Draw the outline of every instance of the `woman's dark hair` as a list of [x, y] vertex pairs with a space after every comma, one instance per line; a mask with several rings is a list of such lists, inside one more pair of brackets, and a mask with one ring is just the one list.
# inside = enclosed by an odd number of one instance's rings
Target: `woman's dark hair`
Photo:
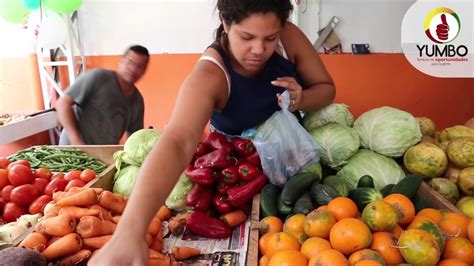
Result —
[[275, 13], [283, 25], [286, 22], [293, 7], [290, 0], [218, 0], [216, 7], [219, 12], [219, 14], [223, 21], [216, 31], [215, 40], [219, 45], [223, 41], [227, 42], [227, 39], [222, 39], [224, 32], [223, 23], [229, 24], [235, 23], [239, 23], [246, 18], [253, 14], [259, 13], [264, 14], [272, 12]]

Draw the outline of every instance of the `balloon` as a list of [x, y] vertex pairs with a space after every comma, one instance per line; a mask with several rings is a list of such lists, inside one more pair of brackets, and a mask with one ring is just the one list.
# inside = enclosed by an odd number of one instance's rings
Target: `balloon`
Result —
[[47, 17], [44, 17], [40, 24], [39, 29], [37, 43], [45, 48], [54, 49], [64, 44], [67, 38], [68, 34], [68, 29], [64, 20], [60, 15], [54, 12], [48, 12]]
[[2, 17], [8, 22], [20, 24], [26, 21], [28, 16], [31, 11], [24, 6], [22, 0], [0, 0], [0, 17]]
[[62, 13], [69, 13], [74, 11], [78, 9], [82, 3], [84, 1], [82, 0], [43, 0], [44, 2], [44, 6], [45, 6], [57, 12]]
[[23, 0], [23, 3], [26, 8], [32, 10], [34, 10], [40, 7], [40, 0]]

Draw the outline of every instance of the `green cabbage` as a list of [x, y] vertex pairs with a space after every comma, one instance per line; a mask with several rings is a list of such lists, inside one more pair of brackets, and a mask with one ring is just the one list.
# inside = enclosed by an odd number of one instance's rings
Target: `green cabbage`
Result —
[[140, 168], [137, 166], [132, 165], [125, 167], [115, 173], [114, 177], [114, 181], [113, 192], [128, 197], [132, 191], [137, 176], [138, 176]]
[[322, 183], [331, 187], [336, 190], [339, 194], [339, 196], [346, 197], [348, 196], [350, 191], [352, 187], [350, 183], [348, 183], [344, 178], [334, 175], [330, 175], [332, 176], [327, 176], [323, 181]]
[[354, 122], [354, 127], [359, 135], [362, 146], [386, 156], [395, 157], [401, 157], [407, 149], [420, 141], [422, 136], [418, 122], [410, 113], [391, 107], [380, 107], [364, 113]]
[[178, 211], [182, 211], [186, 209], [188, 208], [185, 204], [185, 200], [188, 193], [193, 187], [194, 183], [187, 178], [185, 174], [182, 174], [166, 200], [165, 205], [169, 208]]
[[115, 165], [118, 170], [120, 170], [123, 163], [130, 165], [141, 166], [148, 154], [151, 150], [156, 142], [159, 138], [161, 134], [160, 132], [154, 129], [141, 129], [129, 136], [124, 145], [124, 150], [115, 152], [113, 156], [115, 160]]
[[311, 131], [318, 127], [326, 124], [330, 122], [335, 122], [347, 126], [351, 127], [353, 124], [353, 116], [349, 110], [347, 105], [343, 104], [331, 104], [315, 112], [306, 113], [303, 119], [303, 125], [307, 131]]
[[405, 174], [400, 166], [392, 158], [384, 156], [370, 150], [362, 149], [350, 158], [348, 162], [336, 175], [348, 181], [352, 188], [356, 187], [360, 177], [367, 175], [371, 176], [373, 179], [375, 187], [378, 190], [389, 184], [395, 184], [405, 177]]
[[321, 165], [318, 160], [318, 162], [315, 162], [308, 165], [302, 170], [298, 173], [314, 173], [318, 175], [318, 180], [315, 182], [319, 182], [322, 178], [322, 169]]
[[320, 153], [322, 163], [332, 168], [337, 169], [346, 163], [349, 158], [356, 153], [360, 145], [359, 137], [354, 129], [337, 123], [332, 122], [310, 131], [310, 133], [321, 148]]

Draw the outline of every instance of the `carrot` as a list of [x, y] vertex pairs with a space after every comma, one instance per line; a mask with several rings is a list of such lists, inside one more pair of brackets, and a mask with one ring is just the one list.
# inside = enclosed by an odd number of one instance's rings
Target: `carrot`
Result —
[[195, 248], [189, 247], [180, 247], [176, 246], [172, 248], [171, 252], [176, 260], [184, 260], [198, 255], [202, 252], [200, 250]]
[[[44, 208], [44, 212], [45, 216], [52, 217], [57, 216], [61, 207], [51, 202], [47, 204], [46, 204]], [[43, 219], [45, 219], [44, 217]]]
[[32, 249], [38, 252], [42, 252], [45, 248], [47, 245], [48, 240], [47, 239], [43, 234], [37, 232], [33, 232], [28, 235], [19, 245], [19, 247], [23, 247], [27, 248]]
[[96, 192], [92, 189], [88, 189], [90, 190], [84, 190], [64, 198], [58, 201], [57, 204], [59, 206], [86, 206], [95, 204], [98, 201]]
[[150, 246], [150, 248], [158, 252], [162, 252], [163, 248], [163, 244], [162, 240], [156, 237], [155, 237], [152, 242]]
[[155, 215], [155, 218], [157, 218], [161, 220], [162, 221], [167, 221], [171, 216], [171, 212], [169, 208], [166, 206], [164, 205], [163, 204]]
[[85, 238], [83, 239], [83, 243], [84, 247], [94, 249], [98, 249], [100, 248], [111, 239], [112, 235], [103, 235], [105, 236], [93, 237], [89, 238]]
[[168, 224], [168, 228], [170, 232], [174, 235], [179, 235], [184, 231], [185, 225], [175, 220], [170, 220]]
[[76, 225], [76, 220], [73, 216], [67, 215], [61, 215], [53, 217], [43, 220], [36, 225], [35, 231], [43, 234], [47, 234], [53, 236], [64, 236], [71, 233], [75, 231]]
[[163, 230], [160, 230], [156, 236], [156, 238], [161, 239], [159, 240], [163, 241]]
[[118, 223], [121, 217], [121, 215], [116, 215], [118, 216], [114, 216], [113, 215], [112, 220], [115, 224], [119, 224]]
[[151, 245], [153, 241], [153, 237], [150, 233], [146, 233], [146, 242], [148, 245], [149, 246]]
[[51, 237], [47, 244], [47, 246], [48, 246], [55, 242], [61, 238], [60, 236], [55, 236]]
[[71, 265], [75, 265], [81, 262], [86, 260], [91, 257], [92, 253], [90, 250], [85, 250], [83, 249], [74, 254], [67, 257], [59, 261], [59, 265], [63, 265], [67, 266]]
[[74, 254], [80, 250], [82, 246], [82, 242], [81, 238], [78, 234], [74, 233], [69, 234], [62, 237], [52, 244], [45, 249], [42, 254], [47, 261], [51, 261], [57, 258], [67, 256]]
[[170, 265], [171, 261], [169, 257], [167, 256], [165, 256], [161, 258], [149, 259], [148, 261], [148, 265], [151, 266], [166, 266]]
[[247, 215], [243, 212], [245, 211], [238, 209], [240, 210], [237, 210], [233, 211], [221, 216], [221, 220], [222, 220], [228, 225], [232, 228], [237, 226], [246, 221], [247, 219]]
[[58, 191], [56, 192], [54, 192], [52, 196], [53, 201], [56, 202], [66, 197], [73, 195], [75, 193], [70, 192]]
[[181, 213], [171, 218], [170, 217], [170, 222], [171, 220], [176, 221], [183, 224], [186, 224], [188, 218], [190, 214], [190, 212], [184, 212], [186, 213]]
[[108, 191], [105, 191], [100, 194], [99, 205], [117, 214], [122, 214], [125, 208], [125, 200], [120, 196]]
[[97, 193], [95, 194], [99, 195], [105, 190], [102, 188], [97, 188], [93, 187], [95, 188], [87, 187], [73, 187], [68, 191], [71, 192], [75, 193], [80, 192], [86, 190], [94, 189], [93, 190]]
[[160, 259], [166, 257], [167, 257], [167, 256], [163, 254], [152, 249], [149, 249], [149, 259]]
[[79, 222], [76, 228], [76, 232], [81, 235], [82, 238], [89, 238], [98, 236], [111, 235], [115, 231], [116, 225], [110, 221], [102, 220], [94, 216], [85, 216], [80, 218]]
[[162, 223], [160, 219], [154, 218], [153, 218], [150, 223], [148, 228], [147, 232], [154, 236], [156, 236], [161, 229]]
[[60, 209], [59, 214], [59, 215], [66, 214], [70, 215], [78, 219], [84, 216], [98, 216], [100, 213], [100, 211], [96, 209], [92, 209], [76, 207], [72, 206], [68, 206]]
[[113, 221], [112, 218], [111, 212], [108, 210], [104, 208], [97, 204], [90, 206], [90, 209], [97, 210], [99, 210], [100, 214], [99, 213], [99, 218], [103, 219], [101, 220]]

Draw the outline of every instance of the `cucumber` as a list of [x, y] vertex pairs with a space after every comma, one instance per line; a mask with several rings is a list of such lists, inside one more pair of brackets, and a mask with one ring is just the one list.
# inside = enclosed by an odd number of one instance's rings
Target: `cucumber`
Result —
[[277, 203], [278, 196], [280, 192], [280, 188], [277, 186], [270, 183], [269, 182], [262, 190], [260, 194], [260, 206], [262, 213], [262, 217], [273, 216], [278, 216]]
[[357, 188], [352, 190], [349, 194], [349, 198], [353, 200], [356, 204], [360, 212], [364, 211], [363, 210], [368, 204], [377, 200], [383, 199], [383, 194], [382, 196], [381, 192], [374, 188], [369, 188], [363, 187], [361, 188]]
[[304, 192], [301, 197], [297, 200], [293, 209], [293, 213], [298, 214], [303, 214], [305, 215], [312, 211], [314, 208], [309, 191]]
[[321, 178], [315, 173], [298, 173], [291, 178], [284, 186], [281, 195], [281, 201], [287, 205], [294, 205], [296, 201], [312, 184]]
[[328, 204], [331, 200], [339, 196], [338, 192], [333, 188], [327, 185], [323, 184], [316, 183], [311, 186], [310, 191], [310, 195], [313, 202], [318, 204], [319, 205], [324, 205]]
[[394, 184], [389, 184], [385, 186], [379, 191], [382, 193], [383, 197], [385, 197], [390, 194], [391, 194], [391, 192], [393, 188], [396, 185]]
[[414, 204], [416, 213], [417, 213], [421, 210], [426, 208], [430, 208], [430, 207], [426, 199], [422, 197], [417, 194], [415, 194], [415, 195], [412, 199], [412, 203]]
[[392, 190], [390, 194], [396, 194], [394, 193], [402, 194], [406, 196], [411, 199], [414, 197], [419, 187], [423, 181], [423, 177], [419, 175], [413, 174], [412, 175], [408, 175], [397, 183], [392, 189]]
[[369, 175], [365, 175], [361, 177], [360, 178], [358, 182], [357, 187], [357, 188], [364, 187], [374, 188], [375, 187], [374, 185], [373, 178]]
[[280, 194], [277, 199], [277, 207], [278, 213], [284, 216], [285, 216], [292, 213], [293, 209], [293, 207], [284, 203], [281, 198], [281, 194]]

